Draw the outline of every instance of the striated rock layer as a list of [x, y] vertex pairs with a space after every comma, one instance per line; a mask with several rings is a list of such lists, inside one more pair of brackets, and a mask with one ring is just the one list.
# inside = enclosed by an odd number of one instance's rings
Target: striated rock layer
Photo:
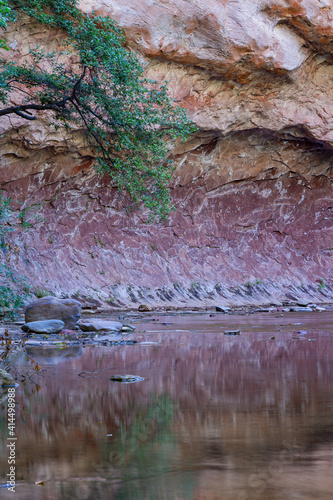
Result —
[[[169, 305], [197, 305], [277, 302], [307, 296], [309, 300], [332, 301], [333, 257], [332, 188], [333, 134], [333, 6], [329, 0], [208, 0], [204, 5], [198, 0], [165, 0], [158, 2], [147, 0], [81, 0], [80, 7], [86, 12], [94, 11], [113, 17], [124, 27], [129, 46], [138, 52], [147, 64], [147, 75], [160, 81], [167, 80], [171, 95], [185, 108], [200, 130], [194, 138], [172, 150], [178, 166], [171, 186], [176, 210], [166, 224], [146, 226], [143, 213], [128, 214], [124, 210], [127, 201], [110, 186], [109, 179], [95, 174], [91, 153], [80, 130], [70, 134], [48, 127], [47, 116], [40, 114], [40, 120], [29, 124], [19, 118], [1, 118], [1, 155], [0, 180], [2, 187], [15, 201], [23, 203], [26, 218], [36, 228], [13, 233], [11, 247], [6, 249], [6, 257], [38, 286], [62, 296], [84, 297], [114, 306], [131, 305], [136, 307], [140, 302]], [[29, 49], [27, 43], [44, 40], [52, 47], [61, 38], [58, 32], [42, 33], [35, 28], [27, 39], [29, 25], [10, 35], [9, 40], [16, 60]]]

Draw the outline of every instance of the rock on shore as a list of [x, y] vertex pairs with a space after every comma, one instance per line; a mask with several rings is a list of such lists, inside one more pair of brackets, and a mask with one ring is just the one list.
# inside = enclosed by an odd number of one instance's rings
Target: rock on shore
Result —
[[70, 329], [75, 329], [77, 322], [81, 316], [81, 303], [74, 299], [59, 299], [52, 296], [48, 296], [39, 299], [29, 304], [25, 311], [25, 322], [28, 323], [37, 321], [52, 320], [61, 320], [64, 324], [63, 328]]

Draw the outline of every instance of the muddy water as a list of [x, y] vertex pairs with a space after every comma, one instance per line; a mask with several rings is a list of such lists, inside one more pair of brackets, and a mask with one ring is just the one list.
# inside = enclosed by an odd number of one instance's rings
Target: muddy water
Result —
[[[130, 320], [137, 325], [135, 334], [127, 337], [138, 340], [137, 344], [112, 347], [74, 347], [44, 351], [40, 348], [30, 348], [29, 354], [42, 369], [36, 374], [26, 353], [16, 354], [13, 361], [20, 385], [16, 390], [16, 474], [17, 484], [15, 496], [4, 487], [0, 489], [0, 498], [32, 499], [197, 500], [284, 500], [288, 499], [324, 500], [333, 498], [333, 312], [288, 314], [283, 317], [271, 313], [246, 316], [198, 315], [144, 317], [149, 321]], [[8, 471], [6, 443], [7, 436], [6, 421], [2, 419], [0, 468], [2, 485]], [[110, 381], [113, 374], [128, 374], [144, 377], [143, 381], [126, 384]], [[240, 336], [223, 335], [229, 329], [240, 329]], [[1, 407], [1, 416], [6, 417], [7, 406], [5, 401]]]

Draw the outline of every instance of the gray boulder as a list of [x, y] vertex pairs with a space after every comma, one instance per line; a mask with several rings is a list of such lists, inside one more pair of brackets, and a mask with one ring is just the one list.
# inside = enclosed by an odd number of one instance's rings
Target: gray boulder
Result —
[[134, 331], [135, 329], [135, 327], [129, 324], [123, 324], [121, 330], [122, 333], [130, 333]]
[[215, 308], [217, 312], [222, 312], [226, 314], [231, 311], [231, 308], [224, 306], [216, 306], [216, 308]]
[[291, 307], [290, 310], [292, 312], [312, 312], [313, 310], [312, 308], [308, 307]]
[[297, 306], [302, 307], [306, 307], [310, 305], [311, 301], [307, 300], [300, 300], [297, 302]]
[[28, 323], [36, 321], [52, 320], [56, 319], [64, 322], [64, 328], [69, 329], [75, 329], [77, 321], [80, 319], [81, 313], [81, 303], [74, 299], [59, 299], [52, 296], [48, 296], [37, 300], [28, 305], [25, 311], [25, 322]]
[[53, 320], [37, 321], [29, 322], [23, 325], [21, 328], [24, 332], [32, 333], [47, 334], [58, 333], [64, 329], [65, 324], [62, 320], [51, 319]]
[[0, 386], [15, 386], [15, 382], [11, 375], [7, 372], [4, 370], [0, 369]]
[[141, 312], [147, 312], [152, 311], [152, 307], [146, 304], [140, 304], [138, 308], [138, 311]]
[[115, 321], [111, 321], [100, 319], [85, 319], [79, 321], [78, 325], [82, 331], [90, 332], [91, 331], [97, 331], [106, 332], [115, 331], [119, 332], [122, 328], [123, 324], [119, 322]]

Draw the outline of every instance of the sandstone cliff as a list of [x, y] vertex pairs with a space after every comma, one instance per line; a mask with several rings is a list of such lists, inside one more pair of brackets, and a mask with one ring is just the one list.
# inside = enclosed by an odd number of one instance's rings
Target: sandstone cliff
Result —
[[[176, 209], [167, 224], [147, 226], [142, 221], [142, 213], [125, 214], [120, 194], [109, 187], [109, 178], [97, 176], [92, 166], [93, 159], [80, 131], [70, 134], [49, 128], [46, 115], [31, 124], [19, 118], [2, 118], [0, 129], [1, 160], [0, 179], [2, 188], [17, 202], [21, 201], [36, 229], [13, 234], [12, 250], [7, 251], [18, 270], [29, 277], [35, 285], [63, 296], [72, 295], [98, 300], [112, 306], [127, 305], [136, 306], [138, 302], [169, 305], [260, 302], [272, 302], [306, 296], [312, 300], [332, 301], [333, 257], [332, 188], [333, 134], [333, 6], [330, 0], [186, 0], [122, 0], [82, 0], [80, 6], [85, 12], [95, 11], [116, 19], [125, 30], [129, 47], [138, 52], [147, 64], [147, 75], [161, 81], [167, 80], [171, 94], [199, 127], [197, 135], [173, 151], [178, 166], [171, 188]], [[34, 30], [31, 35], [27, 27], [10, 35], [12, 52], [17, 60], [36, 42], [55, 48], [61, 39], [60, 33]], [[35, 215], [45, 221], [36, 222]]]

